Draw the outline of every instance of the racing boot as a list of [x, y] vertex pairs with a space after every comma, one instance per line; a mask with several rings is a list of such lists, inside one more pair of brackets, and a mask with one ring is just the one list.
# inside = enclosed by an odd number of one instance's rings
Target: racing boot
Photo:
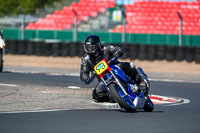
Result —
[[147, 97], [149, 93], [149, 81], [145, 80], [141, 80], [139, 84], [139, 86], [140, 90], [144, 93], [145, 97]]
[[139, 87], [144, 94], [146, 98], [147, 97], [149, 93], [150, 83], [148, 79], [148, 76], [143, 72], [142, 68], [138, 67], [137, 70], [138, 73], [136, 77], [136, 82], [139, 86]]

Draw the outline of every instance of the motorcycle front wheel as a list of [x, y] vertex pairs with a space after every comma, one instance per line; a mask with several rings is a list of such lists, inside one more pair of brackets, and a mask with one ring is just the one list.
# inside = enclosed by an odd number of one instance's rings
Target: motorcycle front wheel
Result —
[[132, 100], [128, 96], [124, 96], [124, 94], [119, 85], [116, 84], [118, 83], [112, 83], [108, 86], [109, 88], [111, 93], [116, 102], [122, 107], [120, 108], [124, 108], [126, 111], [131, 112], [135, 111], [135, 107]]

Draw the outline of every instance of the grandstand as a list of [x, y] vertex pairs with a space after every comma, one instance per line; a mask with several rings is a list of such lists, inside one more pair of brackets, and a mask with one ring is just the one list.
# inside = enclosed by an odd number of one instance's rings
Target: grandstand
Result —
[[[63, 30], [70, 29], [74, 26], [75, 18], [74, 10], [77, 14], [78, 24], [80, 27], [82, 23], [85, 22], [91, 21], [91, 18], [94, 19], [98, 17], [98, 14], [105, 14], [108, 8], [111, 8], [117, 5], [121, 5], [125, 6], [126, 12], [126, 33], [152, 34], [179, 34], [180, 24], [180, 20], [177, 14], [178, 11], [183, 19], [183, 34], [188, 35], [200, 35], [200, 2], [193, 0], [189, 1], [183, 0], [180, 1], [176, 0], [165, 0], [153, 1], [121, 0], [80, 0], [80, 2], [73, 2], [70, 6], [66, 6], [61, 9], [63, 10], [57, 10], [52, 14], [47, 14], [44, 18], [40, 18], [34, 23], [29, 23], [26, 29], [29, 30]], [[123, 25], [119, 25], [115, 27], [111, 27], [108, 31], [120, 33], [123, 32]]]
[[[180, 20], [177, 13], [178, 12], [180, 13], [183, 19], [183, 34], [194, 35], [200, 35], [200, 5], [198, 2], [182, 1], [137, 1], [132, 4], [125, 5], [126, 9], [126, 15], [127, 15], [126, 19], [127, 23], [126, 27], [127, 29], [127, 33], [141, 33], [160, 34], [179, 34]], [[116, 28], [111, 30], [113, 31], [111, 32], [122, 32], [123, 28], [122, 24]]]
[[82, 21], [88, 21], [89, 19], [89, 17], [95, 17], [99, 14], [97, 13], [105, 13], [107, 7], [108, 8], [114, 7], [115, 4], [113, 0], [100, 0], [96, 1], [92, 0], [80, 0], [80, 2], [73, 2], [70, 7], [66, 6], [62, 8], [64, 9], [60, 10], [56, 10], [51, 16], [51, 14], [47, 14], [45, 18], [42, 18], [38, 19], [36, 23], [29, 23], [29, 24], [26, 28], [26, 29], [30, 29], [51, 30], [58, 30], [71, 29], [71, 28], [75, 21], [75, 14], [77, 14], [78, 24]]

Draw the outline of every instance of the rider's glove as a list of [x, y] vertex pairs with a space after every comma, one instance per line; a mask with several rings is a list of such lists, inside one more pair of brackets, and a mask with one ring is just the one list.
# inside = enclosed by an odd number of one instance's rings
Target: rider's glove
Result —
[[120, 51], [116, 51], [118, 52], [115, 52], [114, 56], [116, 57], [120, 57], [124, 54]]
[[84, 81], [85, 84], [90, 84], [92, 81], [93, 83], [93, 81], [95, 77], [95, 73], [93, 72], [91, 72], [88, 80]]

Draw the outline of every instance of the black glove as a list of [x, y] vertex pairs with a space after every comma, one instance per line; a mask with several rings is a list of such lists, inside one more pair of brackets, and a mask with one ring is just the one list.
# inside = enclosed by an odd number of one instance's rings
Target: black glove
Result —
[[116, 51], [118, 52], [115, 52], [114, 56], [116, 57], [120, 57], [124, 54], [120, 51]]
[[95, 77], [95, 73], [93, 72], [91, 72], [89, 78], [90, 79], [85, 80], [84, 83], [86, 84], [90, 84], [92, 81], [93, 83], [93, 81]]

